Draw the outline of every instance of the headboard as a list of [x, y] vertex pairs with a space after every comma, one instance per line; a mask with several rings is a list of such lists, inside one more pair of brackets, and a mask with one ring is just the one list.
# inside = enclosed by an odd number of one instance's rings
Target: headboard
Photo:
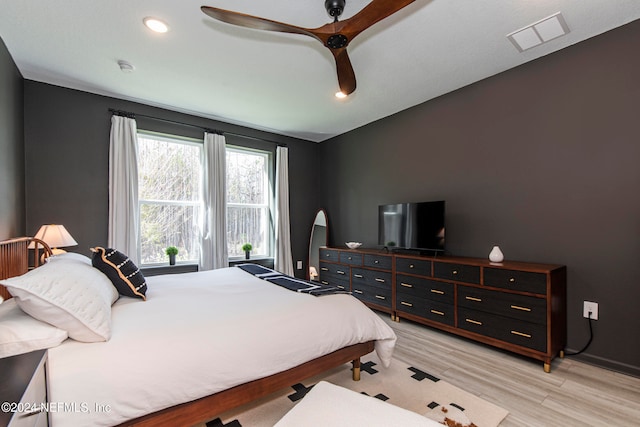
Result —
[[[31, 269], [37, 267], [41, 264], [41, 253], [45, 259], [52, 254], [50, 247], [43, 241], [39, 239], [31, 237], [23, 237], [0, 241], [0, 280], [22, 275]], [[0, 296], [5, 299], [11, 298], [11, 296], [5, 287], [0, 284]]]

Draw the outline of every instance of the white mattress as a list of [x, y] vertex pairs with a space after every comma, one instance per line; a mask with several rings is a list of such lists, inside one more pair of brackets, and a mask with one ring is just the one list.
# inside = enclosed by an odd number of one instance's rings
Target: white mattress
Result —
[[190, 401], [259, 378], [283, 371], [346, 346], [377, 339], [375, 348], [382, 362], [389, 365], [396, 338], [393, 330], [374, 313], [355, 298], [345, 294], [316, 297], [290, 291], [257, 278], [236, 267], [204, 272], [148, 277], [147, 302], [122, 296], [112, 307], [112, 337], [108, 342], [82, 343], [69, 339], [58, 347], [49, 350], [48, 372], [49, 400], [57, 405], [58, 410], [49, 414], [53, 427], [114, 425], [180, 403]]

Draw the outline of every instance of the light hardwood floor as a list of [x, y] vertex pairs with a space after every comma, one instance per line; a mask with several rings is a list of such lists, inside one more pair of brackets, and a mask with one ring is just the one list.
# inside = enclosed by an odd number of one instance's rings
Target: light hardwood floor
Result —
[[398, 340], [394, 356], [398, 359], [416, 366], [486, 400], [494, 403], [509, 411], [509, 415], [501, 422], [500, 427], [524, 426], [640, 426], [640, 379], [583, 363], [569, 357], [553, 359], [551, 373], [545, 373], [541, 362], [476, 343], [405, 320], [394, 322], [386, 315], [380, 315], [397, 333]]

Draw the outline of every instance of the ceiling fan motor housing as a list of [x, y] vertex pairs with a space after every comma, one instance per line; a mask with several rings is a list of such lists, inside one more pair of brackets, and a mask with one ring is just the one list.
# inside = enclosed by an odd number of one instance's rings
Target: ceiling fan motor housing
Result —
[[344, 0], [325, 0], [325, 8], [330, 16], [336, 18], [341, 15], [344, 9], [346, 1]]

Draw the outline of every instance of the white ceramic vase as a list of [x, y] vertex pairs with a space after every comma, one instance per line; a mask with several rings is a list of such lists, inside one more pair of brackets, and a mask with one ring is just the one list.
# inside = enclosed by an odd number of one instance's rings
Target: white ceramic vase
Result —
[[489, 260], [492, 262], [501, 262], [504, 260], [504, 256], [502, 252], [499, 247], [500, 246], [493, 246], [493, 247], [489, 255]]

